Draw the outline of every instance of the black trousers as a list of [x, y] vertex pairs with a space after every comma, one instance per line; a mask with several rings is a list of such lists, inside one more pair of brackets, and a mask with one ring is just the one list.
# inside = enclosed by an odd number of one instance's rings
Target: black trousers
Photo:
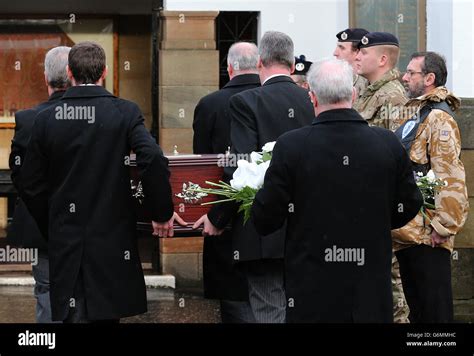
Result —
[[400, 272], [404, 291], [407, 302], [410, 309], [409, 319], [411, 323], [448, 323], [453, 321], [453, 303], [451, 279], [451, 256], [450, 251], [440, 247], [433, 248], [430, 246], [421, 244], [416, 246], [406, 248], [396, 252], [400, 267]]

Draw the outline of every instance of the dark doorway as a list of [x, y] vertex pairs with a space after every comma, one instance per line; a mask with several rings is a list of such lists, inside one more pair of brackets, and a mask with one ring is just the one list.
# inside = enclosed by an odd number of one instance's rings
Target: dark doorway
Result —
[[221, 89], [229, 80], [227, 72], [227, 54], [230, 47], [233, 43], [240, 41], [252, 42], [257, 44], [258, 24], [259, 12], [220, 12], [216, 20], [216, 32], [217, 48], [219, 51], [219, 75], [220, 79], [219, 86]]

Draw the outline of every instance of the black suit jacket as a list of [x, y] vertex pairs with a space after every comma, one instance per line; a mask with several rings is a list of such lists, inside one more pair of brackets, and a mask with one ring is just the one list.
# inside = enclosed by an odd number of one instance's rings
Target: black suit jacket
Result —
[[[35, 120], [37, 114], [48, 107], [57, 104], [63, 95], [65, 91], [57, 91], [52, 94], [47, 101], [42, 103], [35, 107], [30, 109], [18, 111], [15, 115], [15, 134], [12, 141], [9, 163], [12, 181], [17, 191], [20, 184], [21, 170], [25, 156], [27, 147]], [[37, 248], [43, 253], [47, 253], [47, 245], [46, 241], [42, 236], [35, 221], [29, 212], [22, 199], [18, 197], [16, 204], [11, 224], [8, 229], [7, 242], [12, 245], [25, 248]]]
[[[422, 196], [415, 183], [411, 163], [406, 152], [395, 135], [388, 130], [368, 126], [367, 122], [353, 109], [338, 109], [321, 113], [311, 126], [287, 133], [277, 141], [270, 166], [265, 177], [264, 186], [257, 194], [252, 211], [255, 226], [260, 233], [267, 234], [279, 228], [287, 221], [288, 225], [285, 251], [286, 297], [293, 300], [292, 307], [287, 307], [287, 321], [295, 322], [392, 322], [391, 262], [392, 258], [391, 229], [399, 228], [415, 217], [422, 204]], [[359, 259], [354, 255], [347, 255], [344, 261], [332, 262], [339, 259], [337, 248], [347, 248], [350, 253], [359, 251]], [[289, 212], [288, 206], [291, 202], [294, 212]]]
[[[314, 112], [307, 91], [297, 86], [289, 76], [278, 76], [268, 80], [263, 86], [243, 92], [233, 96], [230, 101], [230, 110], [232, 118], [231, 133], [232, 153], [237, 155], [242, 154], [248, 154], [253, 151], [261, 151], [264, 144], [275, 140], [285, 132], [310, 124], [314, 118]], [[283, 258], [285, 231], [282, 229], [262, 239], [255, 229], [250, 219], [244, 226], [243, 219], [243, 214], [236, 214], [236, 204], [220, 204], [212, 208], [208, 215], [210, 220], [216, 227], [223, 228], [235, 216], [233, 224], [233, 250], [236, 261], [247, 261], [272, 258]], [[225, 169], [227, 182], [231, 179], [236, 167], [229, 167]]]
[[[260, 87], [259, 75], [255, 74], [244, 74], [235, 77], [231, 80], [220, 90], [203, 97], [198, 104], [194, 113], [194, 137], [193, 146], [195, 154], [223, 154], [230, 145], [230, 129], [231, 121], [229, 103], [230, 98], [234, 95], [245, 90]], [[232, 235], [230, 231], [225, 231], [220, 237], [208, 236], [204, 238], [203, 257], [203, 274], [204, 294], [206, 298], [232, 300], [248, 300], [248, 294], [247, 281], [242, 273], [233, 262]]]
[[[136, 239], [136, 218], [130, 184], [130, 168], [127, 160], [132, 149], [135, 153], [145, 196], [144, 203], [153, 220], [160, 222], [169, 220], [173, 213], [173, 207], [167, 160], [144, 126], [142, 114], [136, 104], [116, 97], [99, 86], [78, 86], [68, 89], [59, 103], [41, 112], [36, 119], [23, 168], [20, 191], [25, 202], [43, 234], [49, 238], [51, 297], [53, 320], [64, 320], [68, 312], [69, 300], [73, 294], [78, 274], [82, 272], [89, 319], [114, 319], [146, 312], [146, 292]], [[72, 117], [60, 119], [61, 109], [63, 114], [75, 113]]]
[[203, 154], [214, 154], [225, 153], [231, 144], [230, 139], [230, 130], [231, 120], [229, 110], [229, 100], [233, 95], [248, 89], [252, 89], [260, 86], [260, 80], [258, 74], [243, 74], [235, 77], [231, 80], [221, 89], [206, 96], [201, 99], [195, 109], [194, 114], [193, 129], [194, 133], [193, 142], [193, 149], [194, 153]]

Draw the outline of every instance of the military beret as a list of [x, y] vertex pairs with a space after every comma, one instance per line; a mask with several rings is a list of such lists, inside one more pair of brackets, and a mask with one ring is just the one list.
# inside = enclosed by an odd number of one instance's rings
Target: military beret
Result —
[[364, 48], [373, 46], [386, 45], [393, 45], [399, 47], [399, 42], [396, 36], [390, 33], [384, 32], [371, 32], [363, 36], [359, 43], [358, 48]]
[[300, 55], [300, 57], [295, 57], [295, 69], [293, 73], [291, 74], [296, 75], [305, 75], [308, 71], [312, 63], [311, 61], [306, 61], [306, 57], [304, 55]]
[[345, 30], [340, 32], [336, 35], [338, 42], [359, 42], [363, 36], [370, 32], [362, 28], [349, 28]]

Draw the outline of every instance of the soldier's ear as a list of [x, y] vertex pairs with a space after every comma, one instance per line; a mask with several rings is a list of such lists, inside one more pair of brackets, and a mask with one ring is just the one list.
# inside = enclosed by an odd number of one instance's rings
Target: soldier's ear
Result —
[[385, 66], [387, 64], [388, 60], [388, 56], [386, 54], [382, 54], [380, 58], [380, 61], [379, 62], [381, 67]]

